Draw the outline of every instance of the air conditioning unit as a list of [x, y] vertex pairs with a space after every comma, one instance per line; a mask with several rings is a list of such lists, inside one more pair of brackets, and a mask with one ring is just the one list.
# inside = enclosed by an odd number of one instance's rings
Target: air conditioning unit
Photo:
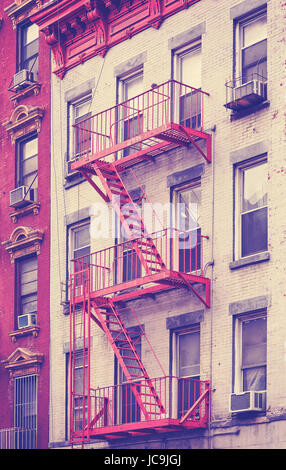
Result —
[[265, 100], [266, 98], [266, 86], [264, 82], [260, 80], [255, 79], [243, 84], [242, 85], [235, 88], [234, 89], [234, 99], [237, 100], [243, 99], [249, 96], [255, 95], [259, 98]]
[[24, 88], [29, 86], [33, 84], [34, 83], [34, 79], [33, 72], [30, 71], [25, 69], [22, 69], [14, 75], [14, 80], [13, 78], [14, 86], [14, 87], [16, 90], [20, 88]]
[[34, 313], [30, 313], [26, 314], [18, 316], [18, 329], [22, 329], [25, 328], [30, 327], [37, 324], [36, 323], [37, 315]]
[[246, 391], [248, 392], [244, 392], [237, 394], [233, 393], [230, 397], [230, 412], [235, 413], [240, 413], [253, 411], [257, 412], [265, 410], [265, 406], [266, 392], [250, 391]]
[[34, 190], [32, 189], [29, 190], [27, 186], [21, 186], [11, 191], [10, 192], [10, 206], [14, 207], [15, 208], [19, 208], [32, 203], [34, 202]]

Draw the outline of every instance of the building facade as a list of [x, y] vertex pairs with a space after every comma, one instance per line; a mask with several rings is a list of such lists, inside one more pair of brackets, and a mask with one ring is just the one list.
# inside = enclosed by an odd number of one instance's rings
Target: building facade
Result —
[[2, 164], [1, 185], [1, 256], [0, 306], [1, 314], [0, 379], [0, 449], [48, 448], [49, 439], [49, 313], [50, 199], [50, 67], [49, 48], [36, 25], [31, 22], [30, 17], [44, 3], [33, 0], [13, 2], [6, 0], [1, 2], [0, 15], [1, 84], [0, 89], [0, 140]]
[[283, 105], [283, 17], [286, 9], [279, 0], [122, 1], [102, 2], [64, 0], [49, 2], [32, 16], [52, 50], [51, 106], [51, 221], [50, 310], [51, 314], [50, 375], [50, 448], [82, 445], [95, 448], [243, 448], [286, 447], [285, 405], [286, 392], [285, 367], [285, 242], [286, 216], [283, 204], [285, 196], [285, 155]]

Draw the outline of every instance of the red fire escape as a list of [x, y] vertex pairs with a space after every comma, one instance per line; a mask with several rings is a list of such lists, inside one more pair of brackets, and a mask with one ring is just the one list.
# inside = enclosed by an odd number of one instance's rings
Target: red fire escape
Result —
[[[150, 234], [145, 225], [142, 214], [123, 181], [122, 172], [132, 171], [131, 167], [139, 162], [148, 161], [161, 154], [168, 158], [168, 151], [179, 146], [193, 146], [207, 161], [211, 163], [211, 135], [203, 131], [204, 99], [207, 93], [182, 84], [171, 80], [131, 99], [93, 116], [75, 125], [75, 142], [76, 154], [72, 169], [79, 171], [107, 203], [111, 203], [125, 232], [126, 241], [73, 261], [74, 270], [70, 277], [70, 342], [71, 346], [70, 361], [70, 439], [72, 443], [88, 441], [92, 437], [109, 439], [122, 437], [146, 435], [152, 433], [207, 426], [209, 411], [209, 381], [167, 376], [158, 361], [162, 371], [162, 377], [150, 378], [136, 347], [138, 340], [143, 336], [148, 340], [138, 321], [140, 334], [135, 335], [124, 326], [122, 311], [126, 301], [165, 290], [177, 288], [190, 290], [205, 306], [210, 307], [210, 281], [203, 273], [203, 242], [207, 237], [195, 232], [191, 234], [171, 227]], [[104, 332], [120, 365], [124, 378], [119, 384], [100, 388], [92, 388], [93, 360], [91, 353], [91, 323], [97, 324]], [[83, 344], [81, 385], [76, 376], [78, 343]], [[135, 313], [128, 303], [128, 308], [138, 320]]]

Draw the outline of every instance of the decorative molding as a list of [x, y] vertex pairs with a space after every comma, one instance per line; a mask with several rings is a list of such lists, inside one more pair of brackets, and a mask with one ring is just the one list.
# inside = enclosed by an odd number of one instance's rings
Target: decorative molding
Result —
[[14, 211], [15, 212], [11, 212], [9, 215], [13, 223], [17, 223], [18, 219], [22, 217], [31, 213], [35, 214], [33, 215], [38, 215], [40, 210], [40, 203], [31, 203], [24, 207]]
[[15, 0], [12, 4], [5, 8], [4, 10], [12, 21], [13, 29], [16, 29], [17, 25], [21, 22], [28, 18], [33, 13], [41, 8], [44, 0]]
[[33, 229], [33, 228], [21, 226], [16, 228], [12, 233], [8, 240], [1, 243], [8, 252], [10, 256], [11, 263], [14, 263], [15, 259], [17, 259], [27, 255], [35, 253], [38, 255], [40, 254], [40, 246], [43, 239], [44, 235], [43, 231]]
[[12, 144], [15, 144], [16, 140], [35, 131], [40, 132], [41, 126], [41, 121], [44, 115], [44, 109], [39, 107], [35, 107], [23, 105], [18, 105], [14, 110], [11, 115], [10, 120], [2, 124], [7, 131], [11, 138]]
[[20, 376], [34, 374], [39, 375], [41, 365], [44, 359], [44, 354], [36, 352], [32, 352], [31, 350], [24, 348], [18, 348], [5, 360], [1, 361], [5, 368], [9, 371], [10, 375], [10, 380]]
[[18, 105], [20, 101], [29, 96], [33, 95], [38, 96], [40, 92], [41, 86], [41, 84], [40, 83], [36, 83], [20, 91], [18, 91], [9, 99], [14, 103], [14, 107]]
[[55, 63], [54, 73], [62, 79], [67, 71], [76, 66], [97, 55], [104, 57], [108, 50], [115, 45], [132, 37], [143, 30], [151, 27], [159, 28], [164, 19], [198, 2], [200, 0], [121, 0], [67, 0], [63, 0], [59, 3], [43, 5], [40, 10], [31, 16], [31, 20], [39, 26], [52, 50]]

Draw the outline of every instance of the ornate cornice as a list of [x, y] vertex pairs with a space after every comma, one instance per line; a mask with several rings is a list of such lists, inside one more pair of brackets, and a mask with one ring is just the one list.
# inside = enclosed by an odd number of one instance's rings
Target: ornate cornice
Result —
[[13, 28], [14, 30], [18, 24], [30, 16], [31, 14], [40, 9], [43, 4], [44, 0], [15, 0], [12, 4], [5, 8], [4, 10], [10, 18], [12, 22]]
[[40, 254], [40, 246], [43, 239], [44, 235], [43, 231], [37, 230], [27, 227], [22, 226], [15, 228], [10, 237], [7, 241], [1, 243], [8, 252], [10, 256], [11, 263], [14, 263], [15, 259], [17, 259], [33, 253]]
[[141, 31], [150, 27], [159, 28], [164, 19], [185, 8], [186, 8], [200, 0], [95, 0], [62, 0], [56, 4], [52, 3], [45, 5], [37, 12], [30, 19], [37, 24], [45, 36], [47, 42], [52, 49], [55, 65], [54, 72], [59, 78], [63, 78], [66, 72], [76, 66], [97, 55], [104, 56], [108, 49], [121, 42], [130, 38]]
[[40, 132], [41, 126], [41, 121], [44, 115], [44, 109], [39, 107], [35, 107], [22, 105], [18, 105], [14, 110], [11, 116], [9, 121], [3, 123], [3, 126], [7, 131], [11, 138], [13, 145], [17, 139], [22, 137], [35, 131]]
[[24, 348], [18, 348], [5, 360], [1, 361], [4, 366], [10, 373], [10, 378], [13, 378], [25, 375], [35, 374], [39, 375], [40, 371], [40, 367], [44, 359], [44, 354], [32, 351], [28, 349]]

